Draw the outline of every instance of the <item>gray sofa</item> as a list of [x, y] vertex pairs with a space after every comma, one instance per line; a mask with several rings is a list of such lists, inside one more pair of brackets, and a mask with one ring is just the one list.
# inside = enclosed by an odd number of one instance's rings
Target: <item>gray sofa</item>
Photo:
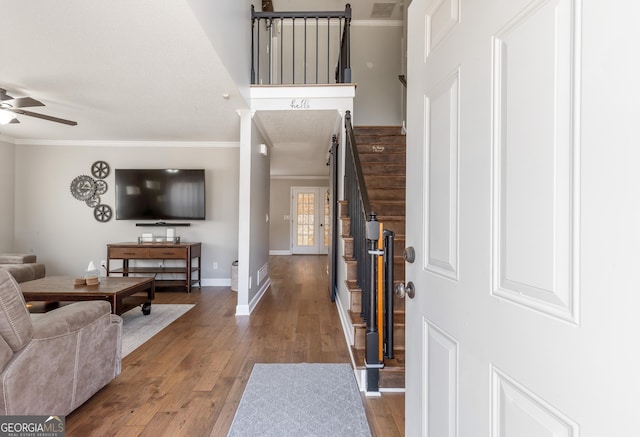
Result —
[[15, 279], [19, 283], [41, 278], [45, 276], [46, 272], [45, 265], [41, 263], [36, 263], [36, 255], [30, 254], [0, 254], [0, 269], [3, 269], [9, 272]]
[[110, 304], [106, 301], [87, 301], [70, 304], [33, 318], [28, 311], [19, 285], [7, 271], [0, 269], [0, 415], [67, 415], [86, 401], [120, 373], [121, 364], [122, 318], [111, 314]]

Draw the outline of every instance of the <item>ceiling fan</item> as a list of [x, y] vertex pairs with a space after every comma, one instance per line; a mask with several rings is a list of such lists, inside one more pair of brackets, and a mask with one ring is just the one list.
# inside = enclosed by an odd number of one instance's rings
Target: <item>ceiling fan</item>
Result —
[[37, 113], [22, 109], [30, 107], [45, 106], [43, 103], [38, 100], [28, 97], [13, 98], [12, 96], [8, 95], [6, 90], [0, 87], [0, 124], [21, 123], [16, 117], [16, 115], [24, 115], [64, 124], [72, 126], [77, 125], [77, 122], [60, 118]]

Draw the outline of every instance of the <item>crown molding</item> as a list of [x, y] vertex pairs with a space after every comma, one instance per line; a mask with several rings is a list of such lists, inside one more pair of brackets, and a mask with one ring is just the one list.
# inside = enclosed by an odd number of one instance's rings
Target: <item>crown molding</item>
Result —
[[402, 27], [405, 23], [401, 20], [351, 20], [351, 27]]
[[32, 139], [17, 139], [12, 142], [17, 145], [51, 146], [86, 147], [141, 147], [160, 148], [164, 147], [193, 148], [240, 148], [240, 142], [226, 142], [204, 141], [120, 141], [98, 140], [54, 140]]
[[301, 176], [299, 175], [295, 176], [277, 175], [272, 175], [269, 179], [276, 180], [327, 180], [329, 179], [329, 175], [322, 175], [318, 176], [308, 175]]
[[16, 144], [16, 140], [14, 138], [8, 137], [4, 135], [0, 134], [0, 141], [15, 145]]

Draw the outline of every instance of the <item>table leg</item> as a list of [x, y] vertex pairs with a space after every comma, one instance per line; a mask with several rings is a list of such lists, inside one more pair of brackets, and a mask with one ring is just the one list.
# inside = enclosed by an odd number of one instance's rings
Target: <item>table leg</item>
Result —
[[142, 311], [144, 315], [149, 315], [151, 312], [151, 302], [155, 297], [155, 281], [152, 281], [147, 291], [148, 295], [148, 299], [147, 302], [143, 303], [142, 307]]
[[116, 294], [110, 298], [110, 302], [112, 307], [112, 314], [118, 314], [122, 304], [122, 299]]

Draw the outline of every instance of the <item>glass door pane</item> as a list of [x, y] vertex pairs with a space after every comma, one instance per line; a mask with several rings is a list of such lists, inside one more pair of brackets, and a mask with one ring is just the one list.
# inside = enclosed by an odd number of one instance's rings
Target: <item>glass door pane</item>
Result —
[[311, 192], [301, 192], [297, 194], [297, 228], [296, 230], [297, 246], [315, 246], [315, 193]]

